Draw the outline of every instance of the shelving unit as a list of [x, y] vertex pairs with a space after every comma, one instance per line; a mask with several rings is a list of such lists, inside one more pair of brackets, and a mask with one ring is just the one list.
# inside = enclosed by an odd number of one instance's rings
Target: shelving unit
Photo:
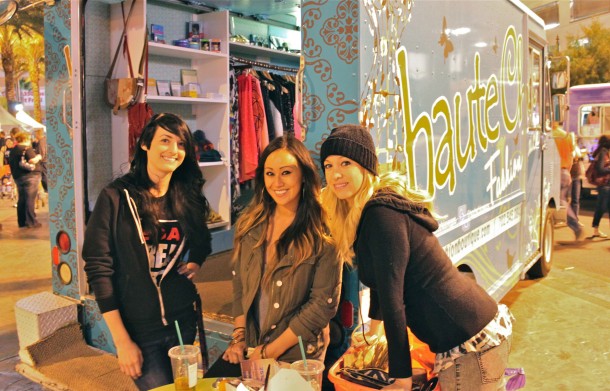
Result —
[[[175, 96], [146, 95], [146, 99], [155, 113], [164, 112], [172, 112], [180, 115], [193, 131], [200, 129], [204, 131], [207, 138], [221, 154], [222, 162], [200, 162], [199, 166], [206, 181], [203, 190], [212, 210], [219, 214], [223, 221], [208, 224], [212, 231], [213, 242], [217, 236], [221, 243], [230, 243], [231, 213], [230, 151], [229, 92], [229, 11], [200, 14], [195, 14], [186, 9], [178, 9], [166, 6], [157, 2], [145, 0], [137, 3], [128, 28], [129, 45], [132, 58], [139, 58], [136, 54], [142, 47], [141, 38], [151, 23], [164, 25], [166, 43], [148, 42], [149, 62], [149, 78], [160, 80], [180, 81], [180, 69], [193, 69], [197, 71], [197, 82], [201, 88], [201, 94], [198, 98]], [[171, 44], [172, 40], [185, 37], [187, 22], [192, 21], [203, 22], [205, 37], [221, 39], [221, 52], [213, 52], [175, 46]], [[124, 162], [128, 160], [126, 146], [127, 129], [126, 112], [112, 118], [113, 136], [113, 160]], [[111, 6], [111, 26], [120, 25], [122, 16], [119, 4]], [[227, 250], [226, 245], [213, 243], [214, 251]], [[114, 36], [110, 45], [115, 46], [119, 36]]]
[[247, 44], [235, 42], [230, 42], [230, 54], [245, 54], [258, 57], [256, 59], [280, 60], [286, 62], [295, 62], [298, 64], [300, 58], [300, 54], [283, 51]]

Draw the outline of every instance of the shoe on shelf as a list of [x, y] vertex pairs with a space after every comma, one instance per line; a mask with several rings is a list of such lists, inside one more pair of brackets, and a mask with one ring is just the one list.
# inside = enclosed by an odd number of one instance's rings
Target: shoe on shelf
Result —
[[606, 238], [609, 236], [601, 231], [597, 231], [593, 233], [592, 238]]

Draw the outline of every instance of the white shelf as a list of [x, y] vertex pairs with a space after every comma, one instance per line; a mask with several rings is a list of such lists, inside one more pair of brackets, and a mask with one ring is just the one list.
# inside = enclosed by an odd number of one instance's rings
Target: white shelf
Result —
[[213, 52], [181, 47], [172, 45], [149, 41], [149, 54], [156, 55], [179, 58], [192, 59], [206, 59], [225, 58], [228, 56], [224, 53]]
[[231, 54], [237, 54], [241, 53], [245, 54], [254, 55], [258, 57], [261, 57], [273, 59], [279, 59], [291, 61], [298, 63], [300, 58], [300, 54], [283, 51], [236, 42], [230, 42], [229, 46]]
[[228, 100], [224, 98], [220, 99], [204, 98], [197, 98], [183, 97], [171, 96], [147, 95], [146, 100], [151, 103], [165, 103], [188, 104], [227, 104]]
[[207, 167], [222, 166], [226, 166], [227, 164], [227, 162], [223, 160], [219, 161], [209, 162], [199, 162], [199, 167]]
[[212, 229], [217, 228], [224, 227], [229, 225], [229, 222], [227, 221], [222, 221], [218, 222], [212, 223], [207, 223], [208, 229]]

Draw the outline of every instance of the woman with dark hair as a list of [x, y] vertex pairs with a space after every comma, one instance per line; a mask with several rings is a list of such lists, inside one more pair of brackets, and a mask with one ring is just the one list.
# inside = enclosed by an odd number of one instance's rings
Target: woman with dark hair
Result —
[[[41, 179], [41, 170], [40, 165], [41, 157], [31, 146], [31, 138], [29, 134], [24, 132], [17, 132], [14, 136], [16, 144], [10, 151], [8, 160], [10, 165], [11, 173], [16, 185], [18, 194], [17, 209], [17, 218], [19, 228], [40, 228], [42, 223], [38, 222], [35, 210], [35, 204]], [[32, 170], [25, 169], [20, 166], [20, 162], [23, 158], [31, 164]]]
[[234, 325], [233, 340], [222, 358], [234, 364], [244, 360], [246, 351], [250, 348], [249, 359], [273, 358], [286, 362], [292, 362], [301, 359], [297, 337], [302, 337], [307, 358], [323, 360], [329, 340], [328, 326], [337, 309], [341, 283], [342, 264], [338, 259], [327, 230], [325, 216], [319, 200], [321, 182], [315, 165], [306, 147], [293, 136], [287, 134], [272, 141], [262, 153], [255, 174], [255, 196], [236, 223], [234, 246], [233, 285], [234, 298], [233, 305]]
[[[610, 181], [605, 182], [597, 187], [597, 201], [592, 226], [594, 231], [592, 237], [608, 238], [607, 234], [599, 230], [599, 225], [604, 214], [608, 211], [610, 211]], [[599, 176], [608, 176], [610, 179], [610, 138], [603, 134], [598, 141], [598, 145], [593, 154], [594, 161], [589, 164], [595, 164], [595, 168]]]
[[206, 224], [210, 206], [201, 191], [204, 181], [196, 159], [192, 135], [186, 123], [175, 114], [157, 114], [145, 126], [136, 147], [129, 173], [115, 180], [101, 192], [86, 228], [83, 250], [87, 277], [115, 344], [121, 370], [133, 378], [140, 389], [146, 390], [174, 382], [168, 350], [179, 343], [173, 321], [178, 321], [185, 344], [191, 344], [195, 339], [197, 317], [194, 304], [199, 298], [195, 285], [190, 281], [211, 251], [211, 237]]

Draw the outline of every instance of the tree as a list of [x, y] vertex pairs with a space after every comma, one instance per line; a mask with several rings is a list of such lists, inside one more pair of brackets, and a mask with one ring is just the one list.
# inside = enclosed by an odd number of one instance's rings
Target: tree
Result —
[[574, 85], [610, 82], [610, 63], [608, 60], [610, 57], [610, 29], [603, 27], [599, 20], [594, 20], [590, 25], [582, 28], [582, 36], [577, 36], [569, 35], [567, 38], [570, 43], [567, 48], [562, 54], [570, 57], [570, 84]]
[[16, 101], [14, 70], [15, 60], [14, 47], [17, 41], [22, 39], [25, 36], [31, 37], [35, 33], [43, 35], [44, 21], [42, 7], [36, 7], [26, 12], [18, 12], [8, 21], [4, 24], [0, 26], [0, 52], [2, 67], [5, 74], [5, 93], [8, 101]]
[[41, 123], [42, 119], [42, 113], [40, 93], [40, 80], [44, 70], [44, 39], [39, 33], [34, 33], [29, 37], [25, 37], [17, 42], [13, 49], [17, 59], [15, 66], [15, 71], [21, 70], [29, 74], [34, 101], [34, 118]]

